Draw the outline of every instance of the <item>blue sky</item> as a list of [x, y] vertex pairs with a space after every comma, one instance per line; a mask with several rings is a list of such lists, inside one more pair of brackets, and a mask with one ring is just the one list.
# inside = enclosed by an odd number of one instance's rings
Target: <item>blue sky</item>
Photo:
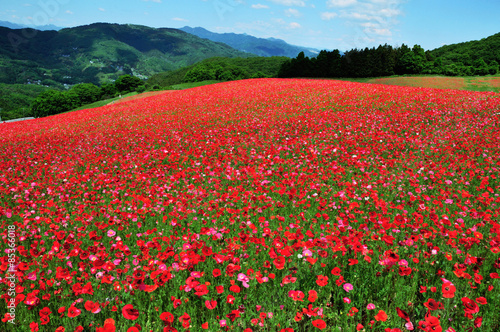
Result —
[[325, 0], [318, 1], [306, 0], [125, 0], [118, 1], [103, 0], [0, 0], [0, 20], [23, 24], [38, 25], [52, 24], [63, 27], [70, 27], [98, 22], [129, 23], [158, 27], [180, 28], [187, 25], [193, 27], [201, 26], [211, 31], [243, 33], [265, 38], [272, 37], [282, 39], [291, 44], [326, 49], [336, 49], [344, 50], [374, 46], [385, 43], [396, 46], [404, 43], [411, 46], [418, 44], [427, 50], [447, 44], [479, 39], [500, 32], [500, 1], [496, 0]]

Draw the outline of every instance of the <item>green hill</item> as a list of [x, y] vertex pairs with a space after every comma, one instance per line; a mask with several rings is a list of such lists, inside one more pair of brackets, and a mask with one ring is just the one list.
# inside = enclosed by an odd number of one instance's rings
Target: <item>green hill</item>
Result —
[[443, 65], [458, 64], [460, 63], [466, 66], [473, 66], [476, 61], [482, 58], [488, 65], [493, 61], [500, 63], [500, 33], [498, 33], [481, 40], [471, 41], [443, 46], [428, 52], [435, 58], [441, 58], [443, 62]]
[[[263, 57], [241, 58], [232, 58], [214, 57], [186, 67], [173, 71], [160, 73], [152, 76], [147, 81], [147, 85], [150, 87], [156, 86], [166, 88], [180, 83], [210, 80], [219, 80], [224, 81], [236, 79], [244, 79], [254, 77], [276, 77], [279, 69], [284, 62], [289, 59], [286, 57]], [[201, 75], [209, 75], [203, 77]]]
[[43, 86], [23, 84], [6, 84], [0, 83], [0, 117], [2, 120], [6, 120], [29, 116], [31, 116], [29, 109], [32, 101], [41, 93], [49, 89], [49, 88]]
[[156, 73], [178, 69], [214, 56], [233, 57], [247, 57], [252, 55], [234, 49], [222, 43], [213, 42], [176, 29], [163, 28], [159, 29], [136, 25], [123, 25], [103, 23], [97, 23], [89, 25], [63, 29], [59, 31], [17, 30], [0, 27], [0, 83], [31, 83], [55, 86], [65, 84], [75, 84], [83, 82], [100, 83], [109, 82], [124, 74], [132, 74], [141, 78], [146, 78]]

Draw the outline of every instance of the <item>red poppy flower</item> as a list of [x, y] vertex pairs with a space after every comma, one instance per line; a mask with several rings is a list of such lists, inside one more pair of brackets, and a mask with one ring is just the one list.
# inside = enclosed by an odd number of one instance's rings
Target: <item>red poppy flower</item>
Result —
[[213, 299], [211, 300], [206, 300], [205, 303], [206, 307], [210, 310], [211, 310], [215, 309], [217, 305], [217, 301], [214, 301]]
[[487, 304], [487, 299], [483, 297], [480, 297], [476, 298], [476, 301], [478, 304], [485, 305]]
[[466, 297], [461, 298], [464, 308], [465, 306], [464, 310], [466, 314], [474, 314], [478, 312], [479, 312], [479, 308], [477, 304], [472, 300]]
[[179, 322], [181, 322], [184, 328], [189, 328], [190, 324], [190, 315], [186, 313], [183, 314], [183, 315], [179, 317]]
[[100, 311], [100, 307], [98, 302], [86, 301], [84, 306], [86, 310], [91, 312], [94, 313], [98, 313]]
[[312, 325], [321, 330], [325, 329], [326, 328], [326, 324], [324, 320], [320, 319], [317, 319], [312, 321]]
[[39, 315], [43, 317], [45, 316], [49, 316], [52, 313], [48, 307], [45, 307], [39, 311]]
[[429, 310], [433, 310], [444, 309], [443, 304], [440, 302], [435, 301], [435, 300], [431, 298], [426, 302], [425, 301], [424, 306], [428, 308]]
[[195, 287], [195, 295], [200, 296], [200, 297], [204, 295], [208, 294], [209, 291], [206, 285], [205, 284], [201, 284]]
[[217, 277], [221, 275], [221, 273], [220, 269], [217, 269], [217, 268], [213, 270], [212, 273], [213, 277]]
[[40, 323], [41, 325], [45, 325], [49, 323], [50, 321], [50, 317], [48, 316], [41, 316], [40, 319]]
[[404, 311], [398, 307], [396, 308], [398, 316], [408, 322], [410, 321], [409, 316], [407, 313], [407, 312]]
[[[39, 328], [38, 323], [34, 322], [30, 323], [30, 332], [38, 332], [39, 330]], [[10, 313], [9, 316], [10, 318]]]
[[235, 322], [233, 321], [238, 317], [240, 317], [240, 312], [237, 310], [232, 310], [232, 312], [226, 315], [227, 318], [231, 320], [231, 322]]
[[135, 326], [133, 326], [129, 328], [128, 327], [127, 332], [140, 332], [140, 330]]
[[241, 290], [239, 286], [237, 285], [234, 285], [230, 286], [229, 290], [236, 293], [240, 293]]
[[174, 321], [174, 315], [172, 313], [168, 312], [164, 312], [160, 315], [160, 319], [166, 324], [172, 324]]
[[182, 304], [182, 301], [179, 299], [174, 299], [173, 302], [174, 309], [175, 309]]
[[317, 278], [316, 282], [318, 286], [323, 287], [327, 285], [328, 283], [328, 277], [326, 276], [318, 275]]
[[308, 301], [313, 302], [315, 302], [318, 297], [318, 295], [316, 291], [314, 290], [309, 290], [308, 295]]
[[448, 282], [444, 282], [446, 283], [443, 283], [442, 288], [443, 297], [446, 298], [452, 298], [455, 296], [456, 288], [454, 285]]
[[284, 265], [286, 261], [284, 257], [280, 256], [278, 256], [278, 257], [274, 259], [273, 263], [278, 270], [280, 270], [284, 269]]
[[126, 304], [122, 309], [122, 314], [124, 318], [130, 320], [134, 320], [138, 319], [139, 315], [139, 311], [136, 309], [134, 309], [132, 304]]
[[379, 321], [384, 321], [384, 322], [386, 321], [388, 317], [386, 313], [384, 312], [386, 311], [380, 310], [379, 311], [375, 317], [376, 320]]
[[476, 317], [476, 319], [474, 321], [474, 327], [477, 328], [481, 327], [483, 318], [482, 316], [478, 316], [480, 317]]
[[68, 317], [72, 318], [75, 317], [79, 316], [81, 314], [81, 310], [80, 310], [73, 306], [70, 306], [68, 310]]

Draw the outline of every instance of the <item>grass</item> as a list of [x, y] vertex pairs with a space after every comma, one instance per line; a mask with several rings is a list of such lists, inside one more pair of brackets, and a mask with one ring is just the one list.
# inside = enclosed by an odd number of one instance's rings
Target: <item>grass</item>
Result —
[[69, 112], [86, 109], [96, 108], [104, 106], [122, 99], [128, 97], [133, 96], [139, 94], [136, 92], [132, 92], [127, 94], [112, 98], [104, 100], [98, 101], [94, 103], [81, 106], [72, 110], [68, 111]]
[[486, 76], [454, 77], [430, 75], [425, 75], [421, 76], [397, 76], [374, 78], [344, 78], [339, 80], [355, 82], [378, 84], [419, 87], [463, 90], [483, 92], [486, 91], [500, 93], [500, 76]]
[[197, 87], [203, 86], [211, 84], [219, 83], [222, 81], [212, 80], [208, 80], [199, 82], [184, 83], [173, 85], [172, 84], [171, 89], [176, 90], [182, 90]]

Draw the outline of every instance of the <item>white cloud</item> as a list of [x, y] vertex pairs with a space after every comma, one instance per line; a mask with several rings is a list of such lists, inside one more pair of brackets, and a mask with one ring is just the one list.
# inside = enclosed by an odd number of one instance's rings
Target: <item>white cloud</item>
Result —
[[300, 17], [301, 15], [301, 13], [297, 10], [292, 8], [288, 8], [290, 9], [285, 10], [285, 14], [289, 17], [293, 17], [292, 16], [296, 17]]
[[357, 3], [357, 0], [328, 0], [327, 2], [327, 6], [330, 7], [345, 7], [353, 5]]
[[304, 7], [305, 5], [305, 1], [299, 0], [267, 0], [277, 4], [292, 7], [290, 6], [295, 6]]
[[74, 14], [72, 11], [68, 10], [67, 10], [64, 12], [71, 15]]
[[98, 8], [99, 11], [105, 12], [106, 10], [103, 8]]
[[330, 20], [338, 16], [338, 14], [334, 12], [322, 12], [320, 16], [322, 20]]
[[296, 29], [301, 28], [301, 25], [300, 24], [296, 22], [293, 22], [288, 25], [288, 29]]
[[368, 28], [364, 29], [364, 31], [369, 34], [375, 34], [381, 36], [392, 36], [392, 32], [388, 29], [380, 28]]
[[327, 5], [331, 7], [341, 7], [338, 11], [338, 17], [347, 21], [348, 25], [355, 29], [347, 36], [341, 38], [354, 49], [369, 44], [383, 43], [390, 42], [392, 36], [395, 28], [398, 24], [398, 17], [404, 15], [402, 5], [407, 0], [328, 0]]
[[161, 0], [142, 0], [145, 2], [151, 2], [160, 3], [163, 1]]
[[385, 9], [381, 9], [378, 13], [379, 14], [382, 16], [389, 17], [393, 17], [398, 16], [402, 14], [400, 10], [392, 8], [383, 8]]
[[256, 9], [265, 9], [270, 8], [266, 5], [260, 4], [255, 4], [251, 5], [251, 8]]
[[350, 13], [344, 13], [343, 12], [342, 17], [347, 18], [358, 20], [368, 21], [376, 19], [375, 18], [375, 17], [371, 15], [366, 14], [357, 12], [352, 12]]
[[188, 20], [183, 18], [175, 17], [171, 19], [175, 21], [188, 22]]

